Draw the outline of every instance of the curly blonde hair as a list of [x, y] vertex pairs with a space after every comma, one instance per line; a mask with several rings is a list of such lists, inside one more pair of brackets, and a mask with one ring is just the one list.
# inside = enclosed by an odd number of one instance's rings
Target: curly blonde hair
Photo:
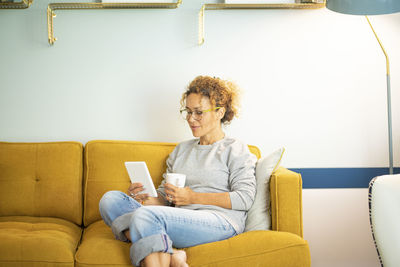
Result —
[[239, 88], [233, 82], [214, 77], [206, 76], [198, 76], [188, 85], [187, 90], [183, 94], [180, 102], [181, 104], [181, 108], [185, 108], [186, 103], [186, 99], [189, 95], [193, 93], [208, 97], [209, 98], [213, 108], [218, 107], [225, 107], [225, 114], [221, 121], [225, 125], [229, 124], [233, 118], [238, 116], [239, 106]]

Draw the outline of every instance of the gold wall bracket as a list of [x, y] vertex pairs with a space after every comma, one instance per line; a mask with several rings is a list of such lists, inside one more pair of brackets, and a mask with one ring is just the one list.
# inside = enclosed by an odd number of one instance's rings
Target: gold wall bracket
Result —
[[299, 3], [295, 3], [291, 4], [292, 3], [270, 4], [223, 4], [225, 3], [217, 4], [204, 4], [201, 9], [199, 13], [199, 29], [198, 44], [201, 45], [204, 43], [204, 18], [205, 10], [211, 10], [234, 9], [316, 9], [325, 7], [327, 1], [320, 2], [316, 0], [296, 0], [296, 2], [299, 1]]
[[19, 2], [0, 2], [0, 9], [24, 9], [29, 8], [33, 1], [34, 0], [23, 0]]
[[178, 8], [182, 1], [183, 0], [177, 0], [177, 2], [167, 3], [106, 3], [51, 3], [48, 5], [47, 12], [48, 36], [48, 40], [49, 44], [53, 45], [57, 38], [54, 37], [54, 32], [53, 19], [56, 17], [55, 10], [64, 10], [87, 9], [145, 9], [149, 8], [166, 9], [171, 9]]

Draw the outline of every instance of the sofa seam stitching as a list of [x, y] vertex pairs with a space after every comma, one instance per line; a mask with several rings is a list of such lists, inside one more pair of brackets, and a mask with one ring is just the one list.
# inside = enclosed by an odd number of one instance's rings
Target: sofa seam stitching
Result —
[[58, 263], [69, 264], [73, 262], [76, 262], [74, 261], [63, 262], [55, 261], [42, 261], [44, 260], [39, 261], [29, 260], [0, 260], [0, 262], [8, 263], [11, 262], [16, 262], [14, 263], [21, 262], [26, 263], [30, 262], [39, 263], [43, 262], [44, 263]]
[[299, 192], [299, 213], [300, 217], [299, 232], [301, 236], [302, 238], [303, 236], [303, 226], [302, 209], [302, 203], [301, 205], [302, 197], [302, 181], [301, 176], [300, 174], [296, 175], [298, 176]]
[[86, 166], [86, 168], [83, 179], [84, 181], [83, 186], [84, 184], [83, 193], [83, 209], [82, 226], [85, 227], [87, 222], [87, 199], [87, 190], [88, 176], [89, 170], [88, 153], [90, 146], [88, 148], [87, 143], [84, 148], [84, 152], [83, 159]]
[[278, 184], [278, 177], [276, 174], [275, 183], [275, 196], [276, 202], [275, 207], [276, 207], [275, 211], [276, 215], [276, 231], [279, 231], [279, 203]]

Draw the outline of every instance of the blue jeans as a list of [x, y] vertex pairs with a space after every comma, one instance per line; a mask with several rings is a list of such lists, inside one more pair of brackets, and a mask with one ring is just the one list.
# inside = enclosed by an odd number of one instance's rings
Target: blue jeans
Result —
[[110, 191], [104, 194], [99, 204], [100, 213], [105, 223], [113, 228], [114, 234], [123, 240], [123, 231], [129, 230], [132, 243], [130, 254], [133, 265], [139, 266], [141, 261], [148, 255], [155, 252], [163, 252], [172, 254], [172, 246], [179, 248], [189, 247], [201, 244], [227, 239], [237, 234], [234, 229], [221, 215], [207, 211], [193, 210], [164, 206], [143, 206], [125, 193], [118, 191]]

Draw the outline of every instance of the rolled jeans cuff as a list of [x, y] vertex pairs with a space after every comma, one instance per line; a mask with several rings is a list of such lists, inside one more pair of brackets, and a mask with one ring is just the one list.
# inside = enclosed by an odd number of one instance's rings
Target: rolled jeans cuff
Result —
[[169, 237], [165, 234], [156, 234], [149, 236], [145, 237], [132, 244], [130, 249], [130, 253], [132, 264], [136, 266], [140, 266], [140, 262], [147, 256], [155, 252], [162, 252], [166, 253], [173, 254], [172, 242]]
[[113, 233], [116, 239], [126, 242], [129, 242], [129, 239], [125, 236], [124, 231], [129, 229], [129, 227], [131, 219], [133, 212], [129, 212], [131, 213], [127, 213], [118, 217], [112, 222], [111, 227]]

